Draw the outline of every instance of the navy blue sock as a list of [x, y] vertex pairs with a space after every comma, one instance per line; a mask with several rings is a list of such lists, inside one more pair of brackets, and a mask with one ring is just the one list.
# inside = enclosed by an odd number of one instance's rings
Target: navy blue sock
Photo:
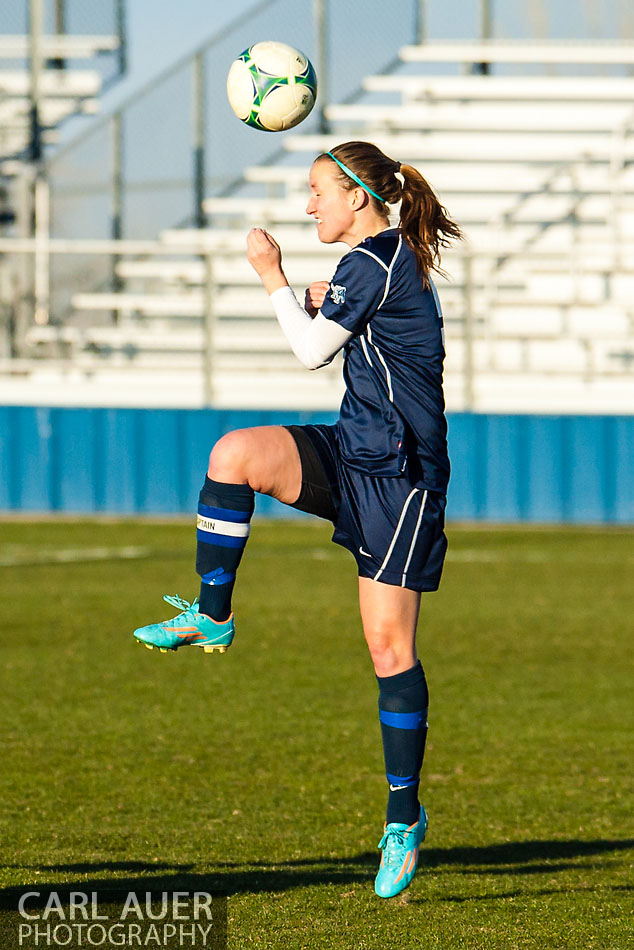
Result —
[[218, 621], [225, 621], [231, 613], [231, 600], [237, 569], [248, 539], [251, 518], [254, 508], [254, 492], [248, 484], [232, 484], [217, 482], [206, 476], [204, 485], [200, 493], [198, 505], [196, 571], [201, 577], [201, 587], [199, 599], [199, 611]]
[[390, 677], [377, 677], [380, 692], [378, 702], [386, 772], [389, 788], [389, 794], [386, 819], [387, 823], [398, 822], [410, 825], [418, 821], [420, 808], [418, 799], [419, 777], [423, 761], [427, 731], [427, 717], [429, 697], [425, 675], [419, 660], [414, 667]]

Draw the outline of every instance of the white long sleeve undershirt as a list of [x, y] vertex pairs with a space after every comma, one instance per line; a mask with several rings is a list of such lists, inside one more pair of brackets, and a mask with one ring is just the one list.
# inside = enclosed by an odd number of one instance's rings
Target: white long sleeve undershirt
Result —
[[299, 303], [292, 289], [287, 285], [273, 292], [270, 296], [278, 321], [295, 355], [306, 368], [314, 370], [330, 363], [335, 355], [353, 335], [337, 323], [324, 317], [319, 311], [314, 320]]

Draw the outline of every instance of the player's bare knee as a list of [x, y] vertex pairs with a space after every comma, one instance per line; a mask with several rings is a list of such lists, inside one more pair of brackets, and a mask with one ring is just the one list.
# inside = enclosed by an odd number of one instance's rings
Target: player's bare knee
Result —
[[215, 480], [236, 483], [242, 483], [246, 481], [246, 475], [248, 455], [248, 440], [245, 436], [245, 430], [236, 430], [223, 435], [214, 446], [211, 452], [209, 460], [209, 477]]
[[399, 662], [399, 656], [392, 643], [389, 639], [381, 638], [368, 638], [367, 643], [371, 658], [377, 675], [380, 676], [388, 676], [392, 675]]
[[391, 676], [411, 667], [415, 661], [413, 641], [408, 637], [404, 638], [401, 631], [394, 629], [389, 623], [384, 626], [366, 632], [366, 641], [376, 673], [379, 677]]
[[375, 672], [378, 677], [389, 677], [403, 671], [404, 668], [408, 668], [411, 664], [404, 666], [399, 656], [393, 651], [388, 650], [378, 654], [371, 654]]

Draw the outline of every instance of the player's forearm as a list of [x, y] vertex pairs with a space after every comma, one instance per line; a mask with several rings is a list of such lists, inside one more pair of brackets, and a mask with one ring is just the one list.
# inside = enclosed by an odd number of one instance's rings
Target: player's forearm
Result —
[[268, 294], [271, 295], [276, 291], [284, 287], [289, 287], [288, 282], [282, 269], [274, 268], [260, 273], [259, 275], [263, 285]]
[[290, 287], [286, 284], [272, 293], [271, 300], [279, 323], [295, 355], [306, 368], [313, 370], [328, 364], [350, 338], [352, 334], [333, 321], [326, 319], [320, 312], [314, 320], [299, 303]]

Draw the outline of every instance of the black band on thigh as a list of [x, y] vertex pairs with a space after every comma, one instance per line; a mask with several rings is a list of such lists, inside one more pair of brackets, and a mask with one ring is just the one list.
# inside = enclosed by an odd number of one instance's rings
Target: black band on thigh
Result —
[[326, 470], [313, 442], [303, 426], [295, 425], [284, 426], [291, 434], [297, 446], [300, 457], [302, 472], [302, 487], [297, 501], [289, 506], [297, 509], [331, 521], [335, 523], [338, 515], [331, 487]]

